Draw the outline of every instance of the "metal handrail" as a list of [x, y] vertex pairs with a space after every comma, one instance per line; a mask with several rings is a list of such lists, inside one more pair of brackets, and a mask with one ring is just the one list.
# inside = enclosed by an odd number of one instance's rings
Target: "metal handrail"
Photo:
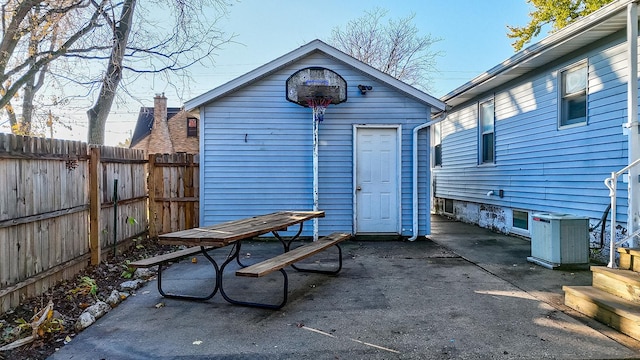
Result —
[[618, 171], [611, 173], [611, 177], [604, 180], [605, 186], [610, 190], [609, 194], [611, 201], [611, 209], [610, 244], [610, 258], [607, 267], [612, 268], [616, 268], [615, 259], [615, 253], [617, 245], [638, 234], [634, 233], [628, 237], [617, 243], [615, 242], [616, 234], [616, 208], [617, 180], [619, 176], [625, 173], [630, 169], [640, 163], [640, 158]]

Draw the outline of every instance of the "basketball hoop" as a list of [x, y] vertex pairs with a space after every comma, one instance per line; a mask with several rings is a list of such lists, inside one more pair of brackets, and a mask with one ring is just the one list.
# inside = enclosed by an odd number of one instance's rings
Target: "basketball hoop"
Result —
[[[343, 77], [332, 70], [320, 67], [309, 67], [297, 71], [288, 78], [286, 82], [286, 99], [298, 105], [311, 108], [313, 112], [312, 122], [313, 154], [313, 209], [318, 210], [319, 202], [319, 122], [323, 120], [326, 109], [329, 104], [339, 104], [347, 101], [347, 84]], [[319, 227], [317, 219], [313, 220], [313, 238], [315, 242], [318, 238]]]
[[332, 103], [332, 97], [317, 97], [315, 98], [306, 98], [307, 104], [313, 111], [313, 116], [314, 120], [319, 122], [323, 121], [325, 111], [328, 105]]

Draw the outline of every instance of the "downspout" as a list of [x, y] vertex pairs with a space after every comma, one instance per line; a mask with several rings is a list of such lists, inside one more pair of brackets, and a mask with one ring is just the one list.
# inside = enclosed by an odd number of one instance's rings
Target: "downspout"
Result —
[[[423, 124], [417, 126], [413, 129], [412, 150], [412, 210], [412, 236], [407, 241], [414, 241], [417, 239], [419, 230], [419, 213], [418, 190], [418, 132], [423, 129], [428, 128], [433, 125], [444, 120], [448, 114], [446, 110], [442, 112], [435, 118]], [[430, 191], [431, 184], [429, 182], [427, 191], [430, 197], [431, 189]], [[430, 169], [426, 170], [430, 172]]]
[[[627, 106], [628, 120], [626, 126], [628, 128], [628, 165], [640, 158], [640, 129], [638, 122], [638, 56], [637, 52], [638, 42], [638, 15], [637, 4], [635, 1], [627, 5], [627, 36], [628, 80], [627, 87], [628, 91], [627, 102]], [[629, 233], [634, 234], [640, 227], [640, 191], [638, 179], [640, 172], [637, 166], [629, 169], [628, 194], [628, 213], [627, 228]], [[629, 247], [634, 247], [638, 245], [635, 235], [629, 242]], [[612, 228], [615, 228], [615, 224], [611, 223]], [[616, 211], [613, 207], [611, 211]]]

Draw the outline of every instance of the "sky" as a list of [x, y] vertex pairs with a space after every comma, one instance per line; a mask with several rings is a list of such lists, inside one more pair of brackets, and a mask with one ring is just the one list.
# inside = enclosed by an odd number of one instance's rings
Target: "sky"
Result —
[[[191, 71], [193, 81], [178, 93], [162, 79], [141, 79], [128, 89], [136, 100], [114, 103], [105, 131], [105, 145], [116, 145], [131, 136], [141, 106], [153, 106], [153, 97], [159, 93], [165, 93], [170, 107], [181, 107], [184, 102], [242, 75], [283, 55], [315, 39], [328, 42], [333, 28], [346, 26], [348, 21], [363, 16], [364, 12], [378, 7], [388, 9], [388, 19], [396, 19], [415, 14], [414, 22], [421, 35], [428, 35], [441, 40], [432, 45], [432, 50], [442, 54], [437, 59], [436, 67], [439, 73], [433, 74], [430, 95], [439, 98], [513, 55], [512, 40], [507, 37], [507, 25], [522, 26], [528, 22], [531, 6], [524, 0], [343, 0], [327, 0], [315, 3], [307, 3], [296, 0], [233, 0], [233, 5], [228, 10], [228, 15], [219, 22], [219, 26], [226, 34], [235, 34], [234, 42], [226, 45], [216, 53], [213, 67], [194, 67]], [[86, 141], [87, 127], [85, 110], [78, 109], [62, 115], [60, 119], [72, 127], [71, 131], [60, 126], [54, 128], [54, 137]], [[9, 131], [1, 126], [0, 131]]]

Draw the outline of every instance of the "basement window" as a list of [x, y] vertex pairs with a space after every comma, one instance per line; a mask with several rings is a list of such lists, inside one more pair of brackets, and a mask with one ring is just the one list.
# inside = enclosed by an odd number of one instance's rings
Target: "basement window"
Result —
[[444, 199], [444, 211], [445, 213], [453, 215], [454, 211], [453, 200], [451, 199]]
[[519, 230], [518, 232], [524, 232], [529, 233], [529, 214], [527, 211], [517, 210], [512, 210], [512, 228]]

